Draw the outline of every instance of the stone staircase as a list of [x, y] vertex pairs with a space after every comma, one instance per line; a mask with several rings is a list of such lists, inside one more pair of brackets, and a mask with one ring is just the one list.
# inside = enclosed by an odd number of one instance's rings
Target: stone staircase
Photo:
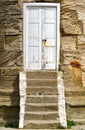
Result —
[[26, 98], [25, 107], [24, 124], [24, 128], [31, 129], [57, 129], [60, 125], [60, 124], [58, 116], [58, 97], [57, 80], [57, 72], [55, 71], [31, 71], [26, 73], [26, 81], [27, 85], [26, 90]]

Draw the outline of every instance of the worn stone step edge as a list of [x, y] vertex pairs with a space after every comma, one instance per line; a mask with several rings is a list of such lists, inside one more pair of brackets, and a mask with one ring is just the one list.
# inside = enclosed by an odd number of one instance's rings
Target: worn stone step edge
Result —
[[30, 71], [26, 73], [27, 78], [30, 79], [31, 78], [38, 79], [42, 78], [42, 80], [45, 76], [47, 78], [45, 79], [54, 78], [56, 79], [57, 77], [57, 71]]
[[26, 103], [25, 106], [25, 111], [41, 111], [39, 110], [44, 111], [58, 111], [58, 103]]
[[33, 97], [31, 98], [35, 97], [34, 98], [40, 97], [41, 98], [45, 97], [54, 98], [54, 97], [57, 98], [59, 96], [57, 95], [28, 95], [25, 97], [31, 97], [29, 98]]
[[44, 78], [46, 79], [27, 79], [27, 81], [57, 81], [57, 79], [48, 79]]
[[40, 111], [36, 112], [38, 111], [33, 112], [35, 111], [31, 111], [29, 112], [25, 112], [25, 114], [29, 114], [38, 115], [45, 115], [54, 114], [58, 114], [58, 112], [56, 111]]
[[33, 87], [27, 87], [26, 90], [26, 94], [29, 95], [31, 94], [36, 95], [36, 94], [43, 95], [41, 94], [46, 95], [55, 95], [53, 94], [57, 95], [56, 94], [58, 95], [58, 88], [56, 87], [45, 87], [47, 88], [44, 87], [40, 88], [42, 87], [37, 87], [31, 88]]
[[25, 124], [31, 123], [36, 124], [46, 124], [55, 123], [59, 123], [59, 120], [25, 120]]

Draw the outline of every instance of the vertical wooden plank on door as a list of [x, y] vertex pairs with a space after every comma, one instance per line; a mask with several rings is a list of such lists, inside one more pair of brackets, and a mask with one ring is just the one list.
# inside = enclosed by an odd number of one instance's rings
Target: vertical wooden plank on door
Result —
[[28, 16], [29, 14], [29, 19], [28, 20], [29, 24], [27, 25], [29, 25], [28, 30], [29, 34], [28, 35], [28, 48], [27, 46], [28, 50], [28, 69], [40, 69], [41, 68], [40, 61], [40, 54], [39, 56], [40, 50], [40, 44], [39, 46], [40, 42], [39, 44], [40, 40], [39, 35], [40, 34], [39, 25], [39, 8], [37, 7], [29, 7], [29, 12]]
[[45, 45], [43, 50], [44, 50], [43, 56], [44, 54], [44, 60], [43, 58], [44, 62], [44, 65], [45, 63], [44, 68], [45, 69], [56, 69], [56, 8], [50, 7], [43, 7], [43, 24], [42, 22], [43, 29], [43, 33], [42, 31], [43, 36], [42, 34], [43, 39], [46, 39], [47, 44]]

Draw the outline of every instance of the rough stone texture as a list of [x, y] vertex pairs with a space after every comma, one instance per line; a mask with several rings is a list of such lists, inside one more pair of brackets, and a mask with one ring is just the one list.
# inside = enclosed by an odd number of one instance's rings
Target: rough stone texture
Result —
[[[23, 65], [22, 42], [22, 18], [23, 20], [22, 11], [22, 3], [25, 2], [40, 2], [41, 0], [0, 0], [0, 122], [3, 122], [8, 123], [8, 118], [7, 118], [11, 111], [12, 115], [10, 115], [11, 122], [15, 121], [16, 120], [18, 124], [19, 104], [19, 80], [18, 78], [19, 74], [19, 70], [21, 70]], [[64, 84], [66, 88], [73, 87], [78, 87], [80, 88], [85, 87], [85, 37], [85, 0], [42, 0], [44, 2], [61, 2], [61, 43], [60, 68], [63, 72], [63, 74]], [[73, 114], [71, 115], [70, 113], [75, 113], [75, 119], [77, 115], [76, 112], [77, 110], [80, 114], [80, 110], [70, 108], [67, 105], [67, 114], [70, 120], [71, 117], [72, 119]], [[71, 63], [73, 62], [76, 61], [80, 63], [81, 65], [81, 69], [78, 69], [78, 67], [73, 67]], [[4, 102], [3, 103], [2, 96], [4, 100]], [[81, 80], [82, 78], [82, 82], [80, 82]], [[15, 113], [12, 112], [16, 111], [15, 112]], [[82, 116], [82, 111], [81, 114]]]
[[[85, 117], [84, 111], [85, 107], [84, 105], [85, 97], [84, 93], [85, 81], [85, 37], [85, 1], [83, 0], [61, 0], [61, 5], [62, 3], [61, 10], [61, 53], [60, 68], [63, 72], [63, 76], [65, 88], [66, 101], [67, 119], [72, 120], [73, 120], [77, 123], [83, 124], [84, 123], [85, 123], [84, 119]], [[69, 91], [69, 93], [67, 92]], [[67, 90], [68, 88], [68, 91]]]
[[85, 36], [84, 35], [82, 36], [77, 36], [77, 48], [83, 50], [85, 50]]
[[61, 37], [61, 46], [62, 50], [76, 50], [76, 37], [74, 36], [70, 37], [72, 36], [68, 36], [66, 37]]
[[21, 69], [23, 64], [22, 59], [23, 55], [22, 57], [22, 11], [20, 5], [18, 4], [18, 0], [0, 0], [0, 123], [4, 123], [7, 124], [11, 123], [18, 124], [19, 120], [19, 72]]

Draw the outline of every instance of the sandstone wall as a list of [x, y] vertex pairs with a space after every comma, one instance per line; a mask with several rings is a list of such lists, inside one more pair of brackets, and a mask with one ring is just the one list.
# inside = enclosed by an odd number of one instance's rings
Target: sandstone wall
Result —
[[[83, 94], [84, 89], [82, 88], [85, 87], [85, 0], [62, 0], [61, 5], [61, 53], [60, 68], [63, 72], [64, 84], [65, 88], [69, 88], [69, 90], [73, 89], [74, 91], [75, 96], [78, 97], [79, 95], [75, 91], [79, 89], [83, 91], [82, 92], [81, 96], [83, 96], [82, 98], [84, 98]], [[79, 110], [80, 110], [80, 114], [82, 117], [83, 119], [84, 114], [84, 110], [83, 112], [81, 111], [85, 108], [81, 106], [79, 106], [83, 108], [79, 109], [78, 106], [73, 109], [70, 106], [70, 112], [68, 107], [67, 105], [67, 118], [71, 119], [72, 117], [73, 119], [75, 114], [76, 116], [75, 115], [76, 120], [78, 115], [77, 115]], [[76, 101], [74, 96], [74, 105], [75, 103], [76, 105]], [[81, 102], [81, 99], [80, 97], [79, 101], [80, 100], [79, 102]]]
[[[19, 116], [19, 79], [18, 81], [19, 75], [19, 71], [23, 69], [23, 52], [22, 43], [23, 45], [22, 38], [22, 24], [23, 20], [22, 9], [22, 4], [24, 1], [27, 2], [40, 2], [41, 0], [0, 0], [0, 122], [5, 123], [14, 123], [14, 122], [18, 123]], [[62, 70], [64, 77], [64, 83], [65, 87], [74, 87], [78, 86], [81, 87], [85, 86], [85, 81], [84, 83], [85, 75], [85, 1], [83, 0], [42, 0], [43, 3], [44, 2], [61, 2], [61, 41], [60, 70]]]
[[[62, 0], [61, 7], [61, 57], [60, 66], [62, 70], [64, 73], [64, 82], [66, 87], [71, 86], [71, 87], [77, 85], [75, 86], [79, 86], [79, 85], [84, 87], [85, 85], [84, 81], [85, 61], [85, 1], [81, 0]], [[70, 81], [70, 85], [69, 83]]]

